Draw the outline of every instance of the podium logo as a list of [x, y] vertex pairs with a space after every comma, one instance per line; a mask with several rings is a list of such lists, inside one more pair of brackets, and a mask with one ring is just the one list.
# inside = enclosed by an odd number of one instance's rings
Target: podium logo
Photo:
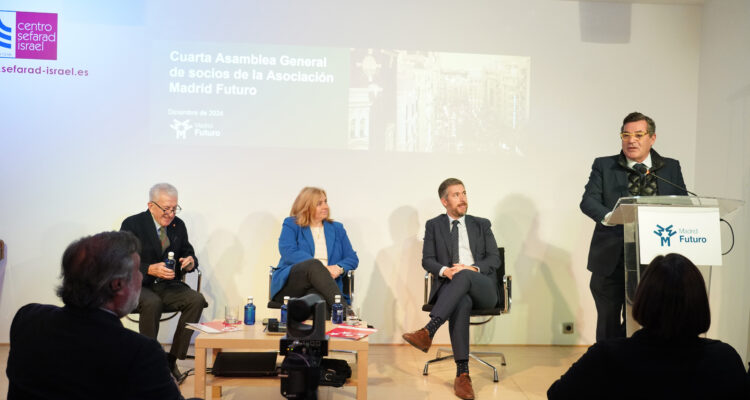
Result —
[[671, 237], [678, 233], [672, 229], [674, 225], [670, 225], [665, 228], [657, 224], [656, 226], [657, 228], [653, 233], [660, 237], [661, 241], [661, 247], [665, 246], [670, 247], [671, 245]]
[[48, 13], [5, 11], [0, 11], [0, 58], [57, 60], [58, 19], [57, 13]]

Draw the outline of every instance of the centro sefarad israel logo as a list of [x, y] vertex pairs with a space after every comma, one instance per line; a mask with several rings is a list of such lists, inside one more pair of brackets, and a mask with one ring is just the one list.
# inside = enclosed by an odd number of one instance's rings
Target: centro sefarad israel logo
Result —
[[665, 228], [657, 224], [657, 230], [654, 231], [655, 234], [660, 237], [661, 241], [661, 247], [667, 246], [671, 246], [671, 240], [670, 242], [671, 237], [678, 233], [672, 229], [674, 225], [670, 225]]
[[46, 13], [11, 11], [0, 11], [0, 58], [57, 60], [58, 23], [58, 15], [54, 13]]

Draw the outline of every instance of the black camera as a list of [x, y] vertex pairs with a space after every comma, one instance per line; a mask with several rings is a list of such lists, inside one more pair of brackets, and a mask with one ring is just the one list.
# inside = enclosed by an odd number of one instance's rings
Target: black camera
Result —
[[[291, 298], [288, 304], [287, 323], [287, 334], [280, 341], [280, 354], [285, 356], [281, 366], [281, 395], [288, 399], [297, 399], [316, 400], [321, 373], [321, 361], [328, 353], [328, 338], [325, 332], [326, 310], [326, 303], [321, 297], [315, 294], [311, 294], [298, 298]], [[314, 324], [308, 325], [303, 322], [311, 318]]]

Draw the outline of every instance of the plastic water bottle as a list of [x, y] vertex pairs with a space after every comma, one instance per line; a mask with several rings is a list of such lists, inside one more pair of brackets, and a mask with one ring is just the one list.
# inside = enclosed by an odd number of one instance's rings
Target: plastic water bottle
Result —
[[165, 264], [166, 268], [171, 269], [169, 270], [175, 271], [176, 262], [174, 258], [174, 252], [169, 251], [168, 254], [167, 260], [165, 260]]
[[253, 303], [253, 296], [248, 296], [247, 304], [245, 305], [244, 312], [244, 325], [255, 325], [255, 315], [256, 307]]
[[332, 306], [332, 324], [342, 324], [344, 320], [344, 307], [341, 301], [341, 295], [335, 295], [335, 302]]
[[[169, 251], [168, 254], [167, 259], [163, 262], [165, 262], [165, 267], [173, 271], [175, 271], [176, 262], [174, 258], [174, 252]], [[165, 279], [160, 278], [156, 278], [155, 282], [165, 281]]]
[[291, 296], [284, 296], [284, 303], [281, 307], [280, 323], [285, 324], [287, 323], [287, 314], [288, 304], [290, 297]]

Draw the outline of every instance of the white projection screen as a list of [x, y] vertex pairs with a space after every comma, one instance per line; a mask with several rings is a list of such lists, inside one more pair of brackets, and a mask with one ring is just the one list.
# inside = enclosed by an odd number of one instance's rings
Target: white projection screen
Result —
[[[254, 295], [259, 319], [275, 316], [276, 310], [267, 310], [268, 266], [278, 264], [278, 236], [294, 199], [305, 185], [326, 189], [333, 219], [342, 222], [359, 257], [354, 308], [380, 331], [371, 337], [372, 343], [401, 343], [400, 334], [424, 325], [421, 253], [425, 221], [443, 212], [436, 190], [443, 179], [456, 176], [466, 183], [470, 213], [490, 219], [497, 242], [506, 249], [506, 272], [515, 278], [513, 313], [472, 332], [476, 343], [572, 344], [593, 342], [595, 317], [585, 265], [593, 224], [577, 208], [594, 158], [619, 152], [621, 119], [635, 109], [654, 117], [660, 130], [655, 149], [682, 162], [686, 183], [692, 183], [695, 152], [695, 120], [687, 117], [696, 111], [700, 23], [700, 7], [601, 3], [593, 10], [576, 1], [525, 0], [456, 2], [452, 1], [231, 1], [210, 3], [195, 1], [7, 1], [0, 6], [0, 18], [10, 39], [0, 39], [0, 170], [4, 176], [0, 204], [0, 237], [6, 244], [5, 258], [0, 261], [0, 325], [8, 327], [17, 309], [30, 302], [61, 303], [53, 291], [59, 283], [60, 256], [68, 243], [83, 236], [118, 228], [125, 217], [145, 210], [150, 186], [166, 180], [178, 187], [182, 214], [203, 271], [203, 291], [209, 303], [202, 319], [222, 318], [224, 306]], [[582, 32], [589, 22], [614, 15], [622, 20]], [[575, 335], [562, 335], [561, 322], [576, 322]], [[164, 323], [159, 340], [169, 342], [173, 330]], [[437, 342], [448, 343], [447, 330], [438, 334]], [[0, 331], [0, 342], [8, 342], [7, 330]]]

